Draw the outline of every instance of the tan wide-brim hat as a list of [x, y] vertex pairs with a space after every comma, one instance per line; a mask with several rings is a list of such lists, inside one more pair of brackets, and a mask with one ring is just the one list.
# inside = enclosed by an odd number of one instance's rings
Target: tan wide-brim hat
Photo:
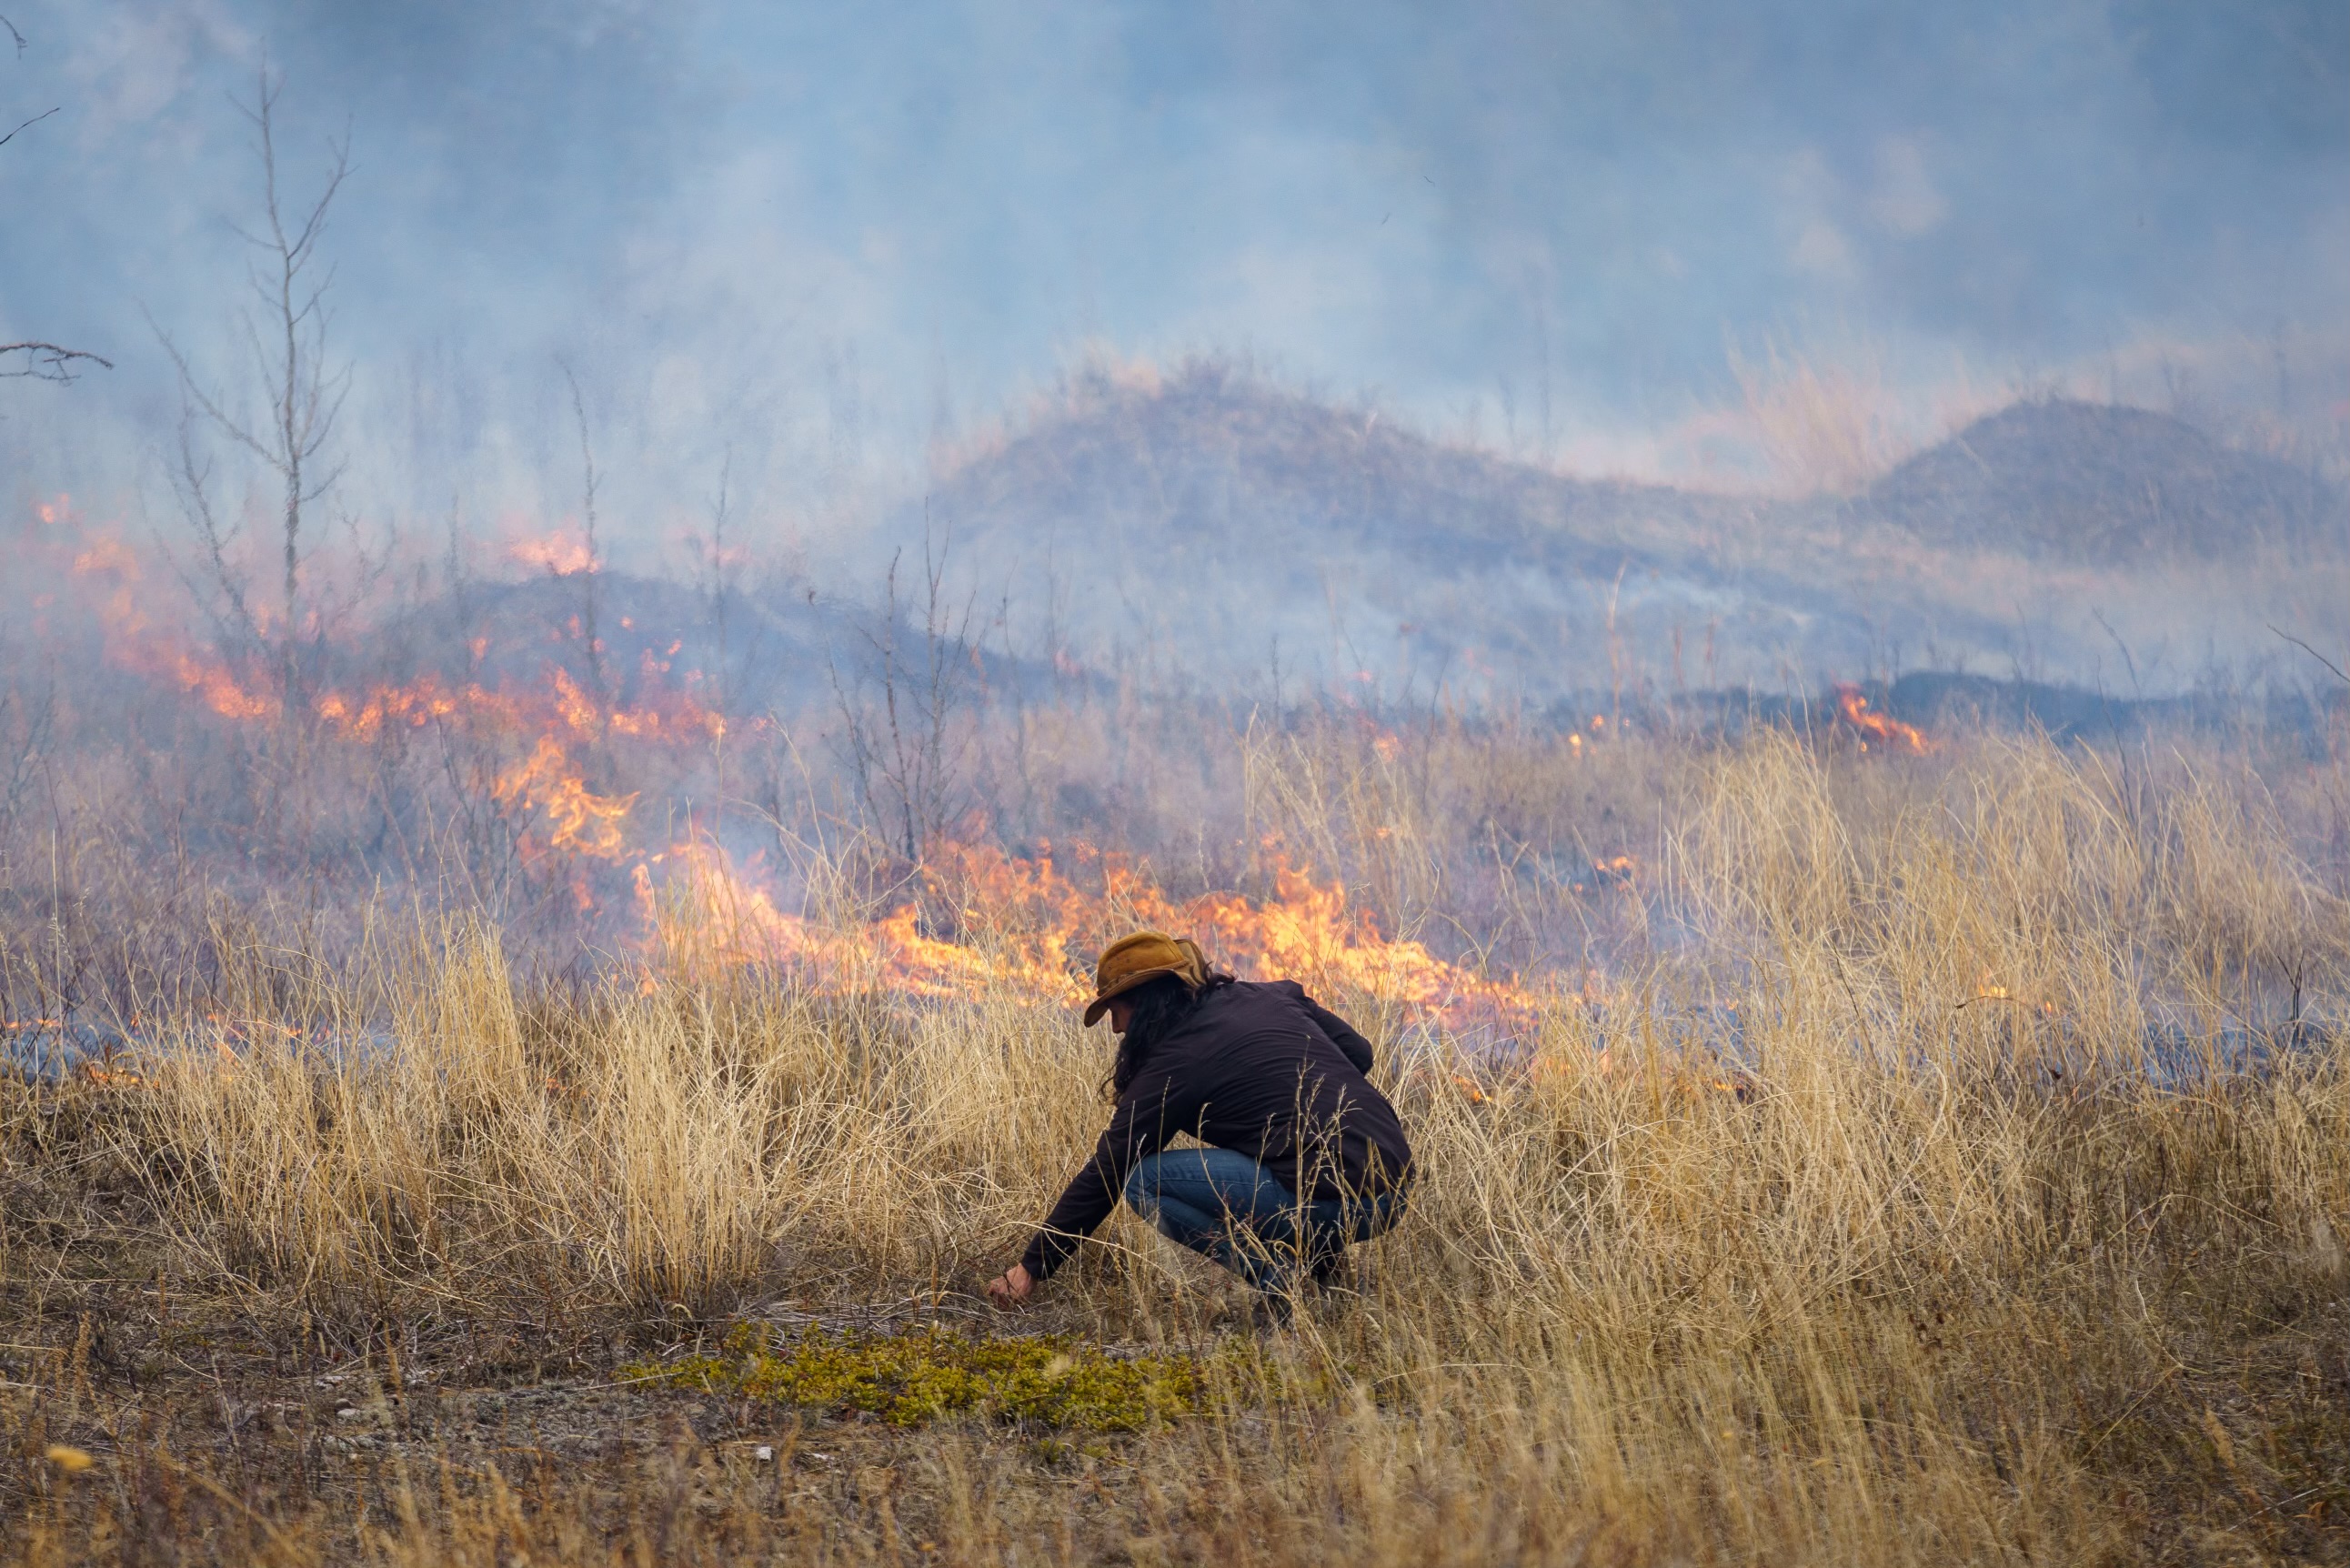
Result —
[[1083, 1021], [1088, 1028], [1097, 1023], [1114, 998], [1161, 975], [1175, 975], [1195, 991], [1207, 982], [1208, 968], [1203, 951], [1189, 938], [1178, 938], [1155, 930], [1141, 930], [1120, 939], [1104, 950], [1097, 961], [1096, 994], [1086, 1009]]

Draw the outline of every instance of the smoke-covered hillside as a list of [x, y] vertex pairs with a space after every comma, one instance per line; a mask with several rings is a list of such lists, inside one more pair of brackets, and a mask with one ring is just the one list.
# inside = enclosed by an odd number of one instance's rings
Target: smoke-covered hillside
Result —
[[2181, 421], [2141, 410], [2053, 400], [2019, 402], [1906, 462], [1854, 501], [1775, 501], [1578, 478], [1420, 436], [1374, 405], [1340, 406], [1275, 388], [1222, 364], [1196, 363], [1166, 377], [1094, 371], [1027, 427], [972, 457], [899, 519], [897, 536], [910, 541], [926, 526], [983, 602], [1006, 604], [1012, 627], [1082, 659], [1142, 656], [1215, 679], [1297, 677], [1541, 700], [1613, 684], [1782, 685], [1925, 662], [2085, 680], [2107, 663], [2184, 681], [2218, 662], [2240, 668], [2275, 652], [2271, 624], [2304, 627], [2349, 560], [2342, 492], [2310, 469], [2231, 449]]
[[2268, 551], [2338, 557], [2350, 543], [2350, 515], [2340, 490], [2312, 467], [2259, 452], [2232, 450], [2181, 420], [2138, 409], [2054, 400], [2020, 402], [1973, 423], [1952, 438], [1899, 465], [1871, 489], [1860, 507], [1941, 547], [2012, 547], [2052, 559], [2125, 564], [2154, 557], [2235, 558]]

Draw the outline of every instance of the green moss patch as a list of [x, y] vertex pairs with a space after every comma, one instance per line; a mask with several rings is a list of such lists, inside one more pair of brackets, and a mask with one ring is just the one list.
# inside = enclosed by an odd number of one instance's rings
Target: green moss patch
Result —
[[735, 1329], [719, 1353], [623, 1369], [626, 1376], [683, 1389], [741, 1396], [823, 1409], [868, 1412], [893, 1425], [909, 1428], [961, 1414], [1059, 1428], [1111, 1431], [1137, 1430], [1193, 1413], [1206, 1403], [1209, 1368], [1201, 1359], [1180, 1354], [1118, 1356], [1065, 1335], [972, 1338], [951, 1331], [926, 1329], [871, 1334], [811, 1329], [791, 1337], [748, 1324]]

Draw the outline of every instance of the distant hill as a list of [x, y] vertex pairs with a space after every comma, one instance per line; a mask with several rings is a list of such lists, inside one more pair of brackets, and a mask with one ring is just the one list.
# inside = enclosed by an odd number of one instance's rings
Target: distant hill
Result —
[[1800, 647], [1816, 628], [1839, 630], [1835, 585], [1786, 571], [1762, 548], [1783, 504], [1570, 477], [1485, 452], [1437, 443], [1371, 409], [1335, 407], [1209, 362], [1156, 380], [1085, 379], [1030, 427], [966, 462], [929, 496], [929, 521], [951, 535], [959, 575], [992, 603], [1003, 594], [1032, 633], [1046, 619], [1072, 647], [1182, 649], [1198, 664], [1345, 679], [1366, 670], [1388, 678], [1537, 690], [1607, 683], [1611, 640], [1646, 637], [1660, 649], [1679, 627], [1695, 679], [1710, 629], [1723, 649]]
[[1168, 379], [1121, 382], [1098, 375], [1081, 381], [1056, 412], [963, 467], [933, 502], [951, 504], [963, 522], [983, 528], [1055, 521], [1131, 529], [1184, 553], [1273, 546], [1266, 528], [1300, 535], [1319, 550], [1336, 545], [1394, 547], [1426, 556], [1436, 569], [1455, 574], [1531, 553], [1564, 567], [1615, 572], [1624, 545], [1661, 523], [1683, 530], [1724, 526], [1748, 514], [1747, 505], [1658, 486], [1570, 478], [1483, 452], [1440, 445], [1370, 409], [1338, 407], [1260, 382], [1217, 362], [1191, 364]]
[[[429, 672], [452, 684], [476, 682], [492, 690], [525, 691], [541, 687], [557, 668], [584, 691], [601, 691], [623, 707], [653, 702], [658, 692], [683, 693], [739, 716], [830, 711], [837, 679], [851, 684], [868, 676], [875, 657], [872, 638], [885, 631], [870, 607], [819, 592], [791, 576], [763, 578], [732, 585], [723, 599], [669, 579], [606, 569], [591, 576], [537, 575], [513, 580], [478, 580], [415, 605], [343, 652], [329, 678], [348, 686], [411, 680]], [[990, 680], [1002, 681], [1010, 669], [991, 649], [977, 653]], [[588, 654], [588, 604], [592, 594], [598, 659]], [[917, 646], [920, 629], [899, 625], [900, 646]]]
[[1977, 421], [1952, 438], [1899, 465], [1869, 489], [1859, 508], [1931, 544], [1952, 548], [1992, 547], [2093, 562], [2128, 563], [2156, 555], [2218, 558], [2263, 546], [2344, 548], [2350, 520], [2344, 495], [2313, 473], [2271, 457], [2232, 450], [2178, 419], [2138, 409], [2054, 400], [2020, 402]]
[[1325, 401], [1210, 360], [1169, 372], [1084, 372], [1024, 426], [965, 456], [881, 532], [880, 544], [918, 545], [926, 527], [949, 542], [951, 583], [1003, 618], [1023, 658], [1145, 664], [1245, 691], [1293, 678], [1367, 691], [1552, 700], [1571, 691], [1753, 683], [1794, 690], [1819, 679], [1928, 664], [2086, 679], [2122, 652], [2183, 681], [2190, 661], [2266, 657], [2281, 645], [2268, 625], [2318, 628], [2330, 593], [2350, 587], [2343, 497], [2298, 468], [2228, 448], [2181, 421], [2142, 410], [2058, 401], [2018, 403], [1902, 464], [1854, 501], [1787, 501], [1575, 477], [1422, 435], [1374, 407]]

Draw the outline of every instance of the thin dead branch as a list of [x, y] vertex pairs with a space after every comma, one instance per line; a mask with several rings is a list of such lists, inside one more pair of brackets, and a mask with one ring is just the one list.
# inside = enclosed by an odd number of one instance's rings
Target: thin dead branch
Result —
[[[44, 341], [27, 341], [0, 345], [0, 379], [34, 379], [63, 383], [78, 379], [74, 367], [79, 363], [93, 363], [104, 369], [113, 369], [111, 361], [93, 352], [74, 349]], [[23, 355], [23, 360], [10, 364], [8, 356]]]
[[[300, 643], [306, 620], [303, 567], [315, 545], [305, 510], [334, 489], [343, 470], [327, 458], [352, 371], [329, 365], [328, 296], [335, 276], [318, 254], [329, 211], [349, 171], [348, 139], [328, 141], [329, 166], [320, 192], [304, 209], [289, 209], [281, 188], [276, 108], [285, 81], [264, 63], [252, 102], [236, 106], [253, 128], [261, 177], [262, 223], [257, 229], [231, 226], [255, 253], [245, 279], [259, 309], [244, 312], [240, 324], [256, 389], [265, 395], [266, 419], [254, 421], [202, 379], [177, 340], [160, 327], [154, 328], [175, 369], [183, 400], [174, 480], [186, 520], [197, 536], [211, 595], [255, 651], [273, 640], [280, 689], [291, 697], [298, 687]], [[265, 627], [248, 572], [237, 561], [238, 522], [224, 518], [211, 493], [213, 468], [197, 438], [205, 430], [246, 453], [276, 482], [279, 493], [278, 576], [275, 628]]]

